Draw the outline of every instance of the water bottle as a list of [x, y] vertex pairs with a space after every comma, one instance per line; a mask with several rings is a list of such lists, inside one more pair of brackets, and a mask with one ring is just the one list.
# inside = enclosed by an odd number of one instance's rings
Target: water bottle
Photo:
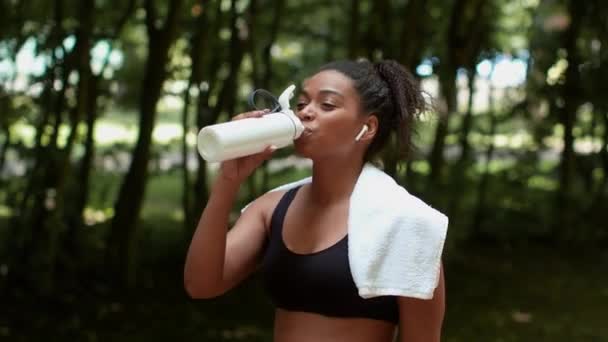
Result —
[[261, 152], [270, 145], [274, 145], [278, 149], [292, 144], [304, 131], [304, 127], [300, 120], [290, 108], [289, 100], [293, 97], [295, 85], [291, 85], [279, 96], [277, 110], [261, 117], [244, 119], [206, 126], [200, 130], [197, 139], [197, 149], [202, 158], [209, 162], [218, 162], [237, 158]]

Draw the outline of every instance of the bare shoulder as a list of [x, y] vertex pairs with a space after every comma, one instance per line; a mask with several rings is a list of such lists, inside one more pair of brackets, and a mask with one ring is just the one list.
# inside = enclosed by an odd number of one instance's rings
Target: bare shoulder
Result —
[[248, 205], [246, 209], [244, 210], [243, 215], [252, 215], [261, 216], [264, 222], [265, 230], [268, 234], [271, 218], [273, 213], [278, 203], [283, 196], [288, 190], [277, 190], [268, 192], [260, 196]]

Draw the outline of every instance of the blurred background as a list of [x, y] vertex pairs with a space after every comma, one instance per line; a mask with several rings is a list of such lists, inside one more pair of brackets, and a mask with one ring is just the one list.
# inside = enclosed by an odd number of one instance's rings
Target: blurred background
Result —
[[[397, 59], [420, 79], [435, 106], [418, 122], [417, 151], [409, 161], [397, 160], [392, 144], [383, 155], [385, 170], [412, 192], [450, 216], [450, 225], [444, 256], [447, 284], [447, 308], [443, 341], [608, 341], [605, 319], [608, 306], [608, 224], [608, 98], [603, 87], [608, 74], [608, 2], [600, 0], [339, 0], [43, 0], [0, 0], [0, 44], [0, 340], [12, 341], [62, 340], [79, 341], [272, 341], [272, 309], [256, 275], [220, 299], [190, 300], [183, 289], [182, 274], [185, 255], [217, 166], [200, 160], [194, 145], [200, 127], [227, 120], [248, 108], [246, 97], [255, 88], [265, 88], [278, 95], [288, 84], [298, 83], [323, 63], [342, 58]], [[231, 219], [235, 219], [242, 205], [274, 186], [310, 175], [310, 162], [296, 158], [288, 147], [279, 151], [243, 185]]]

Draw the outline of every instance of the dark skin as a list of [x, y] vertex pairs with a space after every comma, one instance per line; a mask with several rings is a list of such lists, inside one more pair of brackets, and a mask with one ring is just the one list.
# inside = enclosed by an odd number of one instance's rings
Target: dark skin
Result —
[[[283, 238], [287, 247], [294, 252], [304, 254], [320, 251], [334, 244], [346, 235], [350, 196], [364, 163], [364, 155], [378, 128], [378, 121], [374, 113], [362, 113], [359, 97], [350, 79], [339, 72], [330, 70], [318, 73], [304, 82], [297, 106], [297, 113], [307, 130], [295, 143], [296, 153], [313, 161], [313, 182], [300, 188], [287, 212], [284, 224]], [[185, 270], [185, 287], [193, 298], [208, 298], [220, 295], [231, 289], [257, 269], [273, 211], [284, 192], [278, 191], [268, 193], [255, 200], [244, 212], [228, 232], [228, 216], [240, 185], [262, 162], [272, 155], [272, 147], [256, 155], [223, 162], [220, 173], [214, 183], [209, 202], [202, 215], [187, 255]], [[393, 341], [395, 327], [388, 322], [363, 318], [332, 318], [312, 313], [296, 312], [277, 309], [275, 317], [274, 340], [278, 342], [324, 342], [335, 341], [374, 342]], [[424, 300], [398, 296], [400, 342], [439, 342], [445, 307], [445, 293], [443, 271], [432, 299]], [[250, 117], [263, 116], [264, 112], [251, 112], [236, 116], [235, 120]], [[369, 128], [359, 141], [354, 140], [365, 124]]]

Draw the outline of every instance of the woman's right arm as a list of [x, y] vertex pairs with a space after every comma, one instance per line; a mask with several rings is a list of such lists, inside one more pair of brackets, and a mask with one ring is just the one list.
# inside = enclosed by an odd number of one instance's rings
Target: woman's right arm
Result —
[[[222, 294], [234, 286], [246, 277], [254, 270], [266, 236], [265, 217], [269, 204], [268, 198], [273, 196], [263, 196], [254, 201], [242, 214], [232, 229], [228, 230], [229, 222], [229, 216], [241, 184], [262, 162], [271, 156], [273, 149], [269, 148], [265, 151], [258, 154], [228, 161], [222, 163], [219, 174], [213, 184], [207, 204], [202, 214], [191, 242], [186, 258], [184, 273], [184, 285], [187, 292], [192, 298], [211, 298]], [[265, 112], [252, 112], [239, 115], [234, 120], [250, 117], [262, 116]]]

